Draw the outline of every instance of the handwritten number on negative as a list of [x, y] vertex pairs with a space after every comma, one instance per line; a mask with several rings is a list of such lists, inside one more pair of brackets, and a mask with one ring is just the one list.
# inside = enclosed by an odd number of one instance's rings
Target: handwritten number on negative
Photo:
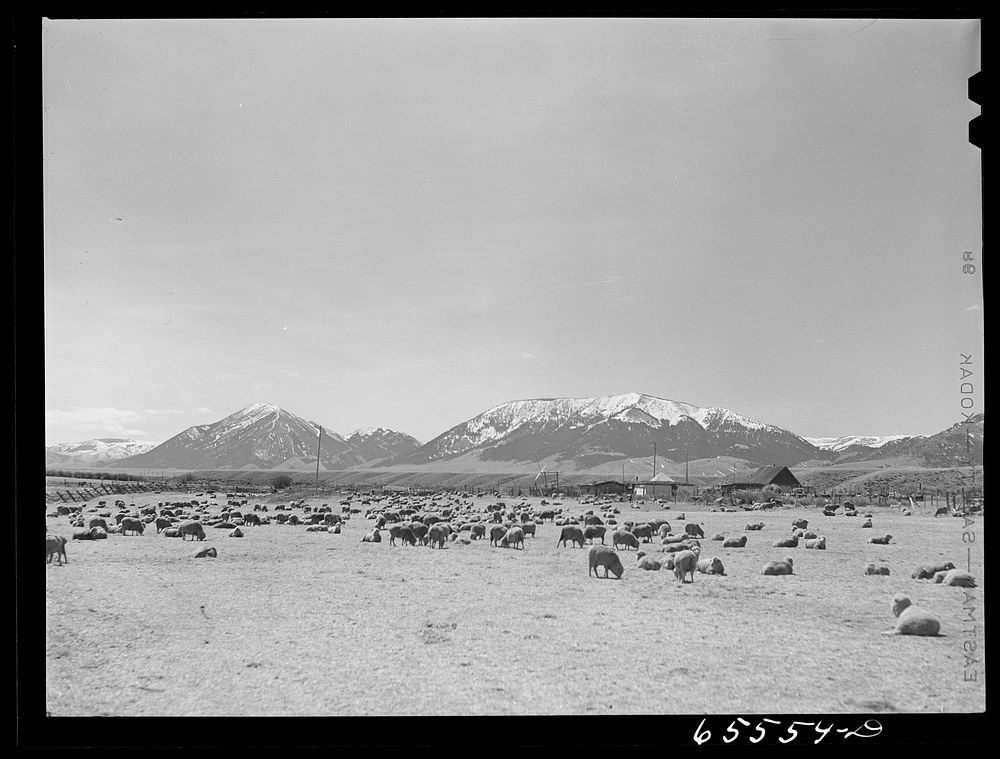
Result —
[[751, 737], [748, 739], [753, 743], [757, 743], [763, 739], [765, 735], [765, 729], [761, 726], [764, 721], [771, 724], [780, 724], [780, 722], [776, 720], [772, 720], [767, 718], [763, 718], [760, 723], [756, 726], [756, 730], [760, 733], [759, 737], [755, 738]]
[[711, 739], [711, 732], [707, 729], [703, 731], [701, 730], [705, 723], [705, 719], [703, 719], [696, 730], [693, 737], [695, 741], [699, 746]]
[[742, 718], [738, 718], [733, 721], [727, 729], [727, 732], [732, 732], [733, 734], [732, 738], [723, 737], [723, 741], [726, 743], [730, 743], [735, 740], [739, 737], [739, 731], [732, 726], [737, 722], [738, 722], [745, 726], [749, 726], [750, 723]]

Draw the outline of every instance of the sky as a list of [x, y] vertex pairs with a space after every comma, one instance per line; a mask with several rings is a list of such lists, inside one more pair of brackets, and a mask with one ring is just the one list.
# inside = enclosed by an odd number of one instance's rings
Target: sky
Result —
[[427, 440], [497, 404], [516, 399], [643, 393], [702, 406], [721, 406], [805, 436], [932, 434], [961, 420], [961, 354], [972, 355], [976, 411], [983, 411], [983, 289], [979, 272], [963, 274], [963, 252], [982, 254], [981, 155], [967, 140], [968, 122], [982, 111], [967, 98], [967, 78], [980, 69], [981, 24], [974, 20], [477, 19], [321, 20], [46, 20], [43, 30], [43, 173], [46, 444], [106, 437], [159, 441], [257, 402], [273, 403], [345, 435], [358, 428], [382, 425]]

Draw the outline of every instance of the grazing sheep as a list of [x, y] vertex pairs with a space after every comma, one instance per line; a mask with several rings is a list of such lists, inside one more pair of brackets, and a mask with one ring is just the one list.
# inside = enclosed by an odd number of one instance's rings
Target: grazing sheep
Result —
[[481, 539], [485, 539], [486, 531], [486, 526], [483, 524], [472, 524], [470, 531], [470, 539], [473, 540]]
[[703, 530], [701, 526], [695, 523], [685, 523], [685, 531], [686, 535], [696, 537], [704, 538], [704, 534]]
[[595, 525], [587, 525], [583, 531], [583, 537], [592, 544], [595, 538], [600, 538], [601, 544], [605, 544], [605, 539], [606, 527]]
[[774, 547], [797, 547], [800, 539], [796, 536], [785, 539], [781, 539], [776, 541], [771, 545]]
[[140, 519], [128, 517], [124, 517], [120, 523], [120, 531], [122, 535], [126, 535], [131, 531], [132, 533], [142, 535], [144, 528], [144, 524]]
[[433, 548], [437, 545], [437, 548], [442, 549], [448, 536], [448, 531], [441, 525], [434, 524], [428, 531], [427, 536], [427, 540], [429, 547]]
[[653, 530], [652, 525], [647, 524], [636, 525], [631, 532], [636, 538], [646, 542], [651, 543]]
[[661, 539], [671, 534], [671, 527], [668, 522], [664, 522], [659, 525], [657, 532]]
[[181, 523], [177, 528], [183, 540], [190, 534], [194, 540], [205, 541], [205, 534], [203, 525], [197, 521], [192, 520]]
[[939, 572], [955, 569], [955, 565], [949, 561], [936, 565], [924, 565], [916, 568], [911, 576], [914, 579], [931, 579]]
[[684, 584], [686, 576], [690, 576], [690, 582], [694, 583], [694, 575], [697, 569], [698, 555], [692, 551], [682, 551], [673, 557], [674, 564], [673, 569], [676, 579]]
[[216, 548], [212, 547], [208, 547], [200, 550], [193, 556], [196, 558], [217, 557], [217, 552]]
[[748, 536], [744, 535], [739, 538], [731, 538], [724, 541], [723, 546], [725, 548], [744, 548], [747, 543], [747, 537]]
[[490, 546], [499, 546], [500, 542], [507, 533], [508, 528], [501, 525], [496, 525], [491, 528], [489, 533], [490, 537]]
[[615, 530], [612, 535], [612, 539], [613, 547], [617, 549], [621, 545], [627, 547], [635, 547], [638, 551], [639, 545], [639, 541], [633, 533], [625, 530]]
[[874, 544], [887, 545], [890, 541], [892, 536], [888, 534], [883, 537], [873, 537], [869, 539], [869, 543]]
[[865, 575], [881, 575], [888, 576], [890, 573], [889, 567], [884, 565], [880, 566], [877, 566], [873, 563], [869, 563], [866, 568]]
[[941, 624], [939, 620], [933, 615], [921, 608], [914, 606], [907, 596], [898, 593], [892, 600], [892, 613], [897, 619], [894, 629], [889, 631], [884, 631], [882, 635], [894, 635], [939, 636]]
[[54, 555], [57, 559], [57, 564], [61, 566], [64, 562], [68, 564], [68, 558], [66, 554], [65, 547], [67, 541], [65, 537], [51, 534], [46, 534], [46, 563], [50, 563]]
[[536, 523], [532, 521], [528, 521], [521, 525], [525, 535], [530, 535], [534, 538], [536, 534]]
[[789, 557], [782, 561], [772, 561], [767, 564], [762, 571], [762, 575], [789, 575], [793, 574], [793, 560]]
[[975, 579], [970, 573], [957, 569], [952, 569], [945, 571], [940, 571], [934, 575], [934, 582], [948, 586], [974, 588], [978, 586]]
[[500, 541], [500, 546], [505, 548], [511, 545], [516, 549], [519, 543], [522, 550], [524, 547], [524, 533], [521, 527], [510, 527]]
[[429, 528], [426, 524], [418, 521], [413, 521], [409, 523], [408, 527], [417, 541], [422, 544], [426, 544], [426, 540]]
[[173, 523], [168, 519], [160, 517], [155, 520], [155, 524], [156, 530], [158, 534], [163, 530], [171, 527]]
[[574, 545], [579, 544], [579, 547], [584, 547], [584, 531], [578, 526], [569, 525], [562, 528], [559, 540], [557, 542], [557, 547], [561, 545], [565, 547], [567, 541], [569, 541]]
[[723, 563], [719, 558], [714, 557], [711, 559], [699, 560], [697, 563], [696, 568], [699, 573], [721, 575], [725, 574]]
[[745, 531], [756, 531], [761, 530], [765, 527], [763, 522], [757, 522], [759, 523], [749, 524], [745, 526]]
[[809, 549], [826, 550], [826, 537], [815, 539], [810, 539], [805, 541], [805, 548]]
[[605, 568], [604, 579], [607, 579], [609, 570], [618, 579], [622, 578], [624, 568], [616, 552], [612, 549], [606, 546], [593, 546], [590, 550], [588, 556], [589, 567], [588, 576], [595, 575], [600, 579], [601, 574], [597, 571], [597, 567], [601, 566]]
[[243, 533], [238, 526], [229, 533], [229, 537], [240, 538], [244, 537]]

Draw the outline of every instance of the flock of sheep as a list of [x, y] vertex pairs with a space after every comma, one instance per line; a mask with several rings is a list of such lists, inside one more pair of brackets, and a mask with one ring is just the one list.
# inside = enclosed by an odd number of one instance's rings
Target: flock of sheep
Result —
[[[637, 568], [648, 571], [672, 570], [677, 582], [694, 583], [695, 574], [725, 575], [725, 569], [719, 557], [701, 558], [701, 544], [705, 537], [702, 525], [686, 521], [683, 512], [674, 521], [685, 522], [683, 531], [676, 535], [666, 518], [645, 522], [624, 521], [619, 525], [619, 502], [588, 499], [581, 504], [597, 506], [575, 516], [565, 513], [560, 502], [541, 501], [541, 506], [492, 500], [480, 506], [470, 494], [443, 493], [424, 498], [372, 495], [341, 500], [339, 512], [328, 505], [311, 506], [302, 501], [270, 506], [257, 504], [250, 507], [246, 498], [230, 493], [223, 508], [214, 494], [199, 494], [200, 499], [137, 507], [119, 500], [110, 508], [107, 503], [62, 505], [47, 515], [51, 518], [67, 517], [74, 529], [73, 540], [101, 540], [112, 534], [141, 536], [150, 527], [166, 537], [205, 541], [207, 528], [228, 530], [228, 537], [243, 538], [243, 528], [279, 524], [304, 526], [306, 530], [337, 534], [352, 517], [365, 521], [363, 543], [380, 543], [387, 534], [389, 545], [421, 545], [441, 549], [449, 542], [468, 544], [489, 537], [491, 546], [523, 550], [526, 536], [536, 537], [537, 526], [548, 521], [561, 528], [556, 547], [588, 547], [588, 576], [623, 578], [624, 568], [618, 550], [636, 549]], [[885, 634], [938, 636], [941, 623], [930, 613], [912, 605], [908, 597], [898, 594], [891, 603], [896, 626]], [[976, 587], [975, 578], [949, 563], [918, 567], [911, 577], [952, 586]], [[791, 534], [773, 541], [772, 547], [826, 550], [826, 538], [809, 529], [808, 519], [796, 519], [791, 522]], [[68, 563], [65, 536], [46, 533], [46, 562]], [[793, 575], [793, 557], [768, 562], [761, 570], [762, 575]], [[747, 547], [747, 534], [734, 538], [717, 532], [710, 538], [733, 550]], [[889, 575], [889, 567], [868, 564], [864, 575]], [[218, 549], [211, 547], [197, 551], [196, 558], [217, 557]], [[893, 536], [870, 537], [869, 544], [888, 544]], [[747, 524], [743, 532], [761, 531], [765, 523]], [[866, 514], [862, 528], [871, 528], [871, 514]]]

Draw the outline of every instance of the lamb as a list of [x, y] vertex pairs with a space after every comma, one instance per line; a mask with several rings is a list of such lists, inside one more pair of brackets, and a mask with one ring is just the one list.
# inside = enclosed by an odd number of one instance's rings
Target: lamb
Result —
[[50, 564], [53, 556], [57, 557], [57, 563], [61, 566], [64, 562], [68, 564], [68, 558], [66, 554], [65, 547], [67, 541], [65, 537], [51, 534], [46, 534], [46, 562]]
[[762, 571], [762, 575], [789, 575], [793, 574], [793, 560], [790, 556], [783, 561], [772, 561], [767, 564]]
[[676, 579], [681, 582], [685, 582], [685, 577], [690, 576], [690, 582], [694, 583], [694, 575], [697, 569], [698, 555], [692, 551], [684, 551], [674, 555], [674, 565], [673, 569]]
[[955, 566], [952, 562], [948, 561], [941, 564], [935, 565], [924, 565], [916, 568], [911, 576], [914, 579], [932, 579], [937, 573], [955, 569]]
[[698, 572], [707, 574], [724, 575], [725, 573], [723, 564], [719, 558], [713, 557], [711, 560], [707, 559], [698, 561], [696, 567]]
[[781, 539], [776, 541], [771, 545], [774, 547], [797, 547], [800, 539], [796, 536], [785, 539]]
[[602, 565], [605, 569], [604, 579], [607, 579], [609, 570], [618, 579], [622, 578], [624, 568], [616, 552], [612, 549], [606, 546], [593, 546], [590, 550], [588, 556], [589, 567], [588, 576], [595, 575], [600, 578], [597, 568]]
[[938, 637], [940, 632], [940, 622], [936, 617], [920, 607], [915, 607], [907, 596], [898, 593], [893, 599], [891, 607], [893, 614], [897, 619], [894, 629], [889, 631], [884, 631], [882, 635], [908, 635]]
[[724, 541], [723, 546], [725, 548], [744, 548], [747, 543], [747, 537], [748, 536], [744, 535], [739, 538], [731, 538]]
[[970, 573], [956, 569], [949, 569], [951, 570], [937, 572], [934, 576], [934, 582], [948, 586], [972, 588], [977, 587], [976, 580]]
[[625, 530], [616, 530], [612, 535], [612, 541], [614, 548], [618, 548], [620, 544], [627, 548], [630, 547], [639, 548], [639, 541], [633, 533]]
[[578, 543], [581, 548], [584, 547], [584, 533], [582, 529], [577, 526], [570, 525], [562, 527], [560, 538], [557, 542], [557, 546], [562, 545], [565, 547], [567, 541], [570, 541], [574, 545]]
[[881, 575], [888, 576], [890, 573], [889, 567], [884, 565], [878, 567], [873, 563], [869, 563], [866, 568], [865, 575]]
[[887, 545], [890, 541], [892, 536], [888, 534], [883, 537], [873, 537], [869, 539], [869, 543], [874, 544]]
[[823, 538], [805, 540], [805, 548], [809, 549], [826, 550], [826, 537], [821, 537]]

